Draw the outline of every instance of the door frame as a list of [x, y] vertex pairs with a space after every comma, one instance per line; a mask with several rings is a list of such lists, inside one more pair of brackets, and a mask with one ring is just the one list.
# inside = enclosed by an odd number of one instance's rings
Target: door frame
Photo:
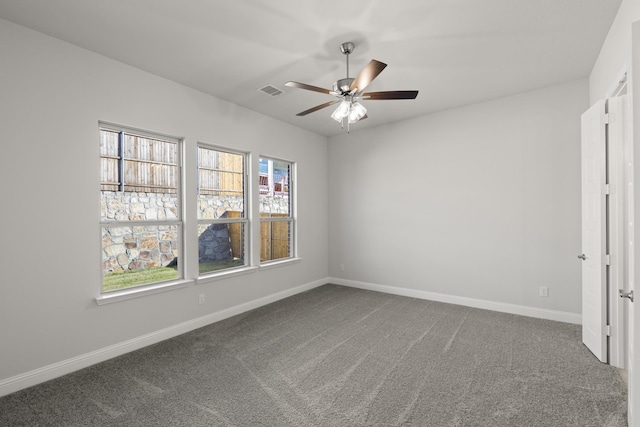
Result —
[[[640, 252], [636, 256], [634, 242], [640, 241], [640, 228], [634, 225], [640, 221], [640, 209], [635, 209], [634, 206], [640, 206], [640, 191], [636, 189], [635, 180], [635, 165], [640, 163], [640, 21], [632, 23], [631, 34], [631, 73], [628, 80], [629, 107], [630, 111], [628, 115], [632, 119], [627, 128], [628, 133], [631, 138], [630, 155], [626, 160], [630, 172], [629, 181], [629, 206], [628, 239], [629, 243], [628, 290], [635, 290], [635, 272], [640, 270]], [[628, 421], [630, 426], [637, 425], [640, 420], [640, 351], [636, 351], [640, 344], [640, 312], [636, 313], [635, 304], [628, 301], [628, 308], [628, 408]]]

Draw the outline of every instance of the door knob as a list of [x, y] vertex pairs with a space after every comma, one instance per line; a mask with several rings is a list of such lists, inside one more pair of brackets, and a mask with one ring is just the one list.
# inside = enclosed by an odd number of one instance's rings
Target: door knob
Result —
[[623, 298], [628, 298], [632, 303], [634, 300], [634, 291], [632, 290], [628, 292], [626, 292], [622, 289], [620, 289], [619, 292], [620, 297]]
[[581, 254], [580, 256], [579, 254], [577, 258], [582, 260], [586, 260], [586, 256], [585, 254]]

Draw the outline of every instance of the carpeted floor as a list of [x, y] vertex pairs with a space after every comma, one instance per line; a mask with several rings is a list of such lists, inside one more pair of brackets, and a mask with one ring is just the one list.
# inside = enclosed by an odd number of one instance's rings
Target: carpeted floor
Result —
[[579, 326], [330, 285], [309, 291], [0, 399], [0, 425], [5, 426], [361, 426], [558, 426], [603, 427], [626, 426], [626, 388], [614, 369], [597, 361], [582, 344]]

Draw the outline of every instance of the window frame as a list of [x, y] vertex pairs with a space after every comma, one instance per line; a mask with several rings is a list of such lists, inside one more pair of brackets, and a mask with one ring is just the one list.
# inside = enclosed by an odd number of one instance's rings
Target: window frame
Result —
[[[259, 264], [261, 269], [267, 269], [294, 262], [299, 262], [297, 243], [297, 216], [296, 197], [297, 185], [296, 181], [297, 163], [293, 161], [268, 155], [259, 155], [258, 163], [263, 160], [287, 163], [289, 167], [288, 178], [288, 216], [282, 217], [263, 217], [261, 210], [259, 213], [260, 233], [260, 247], [258, 256]], [[262, 227], [263, 223], [281, 223], [286, 221], [289, 225], [289, 234], [288, 238], [289, 252], [288, 256], [274, 259], [262, 260]], [[258, 173], [258, 179], [254, 182], [258, 195], [258, 199], [260, 202], [261, 192], [260, 173]], [[259, 202], [260, 207], [263, 205]]]
[[252, 245], [251, 230], [251, 220], [250, 197], [252, 190], [249, 169], [251, 153], [244, 151], [221, 146], [204, 142], [198, 142], [196, 145], [196, 174], [197, 178], [196, 199], [196, 204], [200, 203], [200, 190], [201, 186], [200, 179], [200, 159], [199, 154], [201, 148], [219, 152], [242, 156], [243, 159], [242, 164], [243, 169], [242, 174], [243, 183], [242, 195], [243, 215], [238, 218], [200, 218], [200, 211], [197, 205], [195, 217], [198, 230], [202, 225], [223, 224], [241, 224], [243, 230], [241, 234], [242, 243], [241, 241], [242, 252], [244, 260], [242, 265], [235, 266], [200, 273], [200, 263], [199, 244], [200, 232], [196, 233], [198, 237], [196, 241], [198, 258], [198, 267], [197, 282], [200, 283], [222, 278], [227, 278], [236, 275], [255, 271], [251, 258], [251, 249]]
[[[158, 132], [147, 131], [107, 122], [98, 121], [98, 141], [100, 141], [102, 131], [116, 132], [139, 137], [168, 142], [176, 144], [175, 178], [176, 204], [175, 218], [132, 220], [106, 219], [100, 214], [99, 228], [101, 237], [100, 254], [101, 265], [98, 296], [94, 299], [98, 305], [114, 302], [188, 286], [193, 280], [185, 280], [185, 235], [184, 212], [185, 197], [184, 180], [184, 157], [185, 143], [184, 138], [168, 135]], [[167, 280], [163, 280], [131, 286], [115, 290], [104, 291], [104, 269], [102, 265], [104, 261], [103, 254], [105, 246], [102, 240], [104, 228], [117, 228], [148, 227], [176, 227], [176, 247], [179, 261], [177, 263], [177, 277]], [[124, 176], [123, 171], [118, 171], [118, 178], [123, 185]], [[102, 200], [102, 191], [106, 191], [100, 185], [100, 196]], [[103, 167], [101, 162], [98, 171]], [[129, 189], [129, 193], [137, 193]], [[119, 188], [118, 192], [123, 192]], [[100, 159], [104, 156], [100, 155]]]

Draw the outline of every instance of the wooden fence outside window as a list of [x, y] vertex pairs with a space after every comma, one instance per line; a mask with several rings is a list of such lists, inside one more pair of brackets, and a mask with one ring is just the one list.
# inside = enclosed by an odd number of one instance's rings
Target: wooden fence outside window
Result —
[[101, 179], [101, 190], [108, 191], [152, 192], [173, 194], [177, 194], [178, 170], [178, 160], [177, 143], [149, 138], [102, 129], [100, 133]]

